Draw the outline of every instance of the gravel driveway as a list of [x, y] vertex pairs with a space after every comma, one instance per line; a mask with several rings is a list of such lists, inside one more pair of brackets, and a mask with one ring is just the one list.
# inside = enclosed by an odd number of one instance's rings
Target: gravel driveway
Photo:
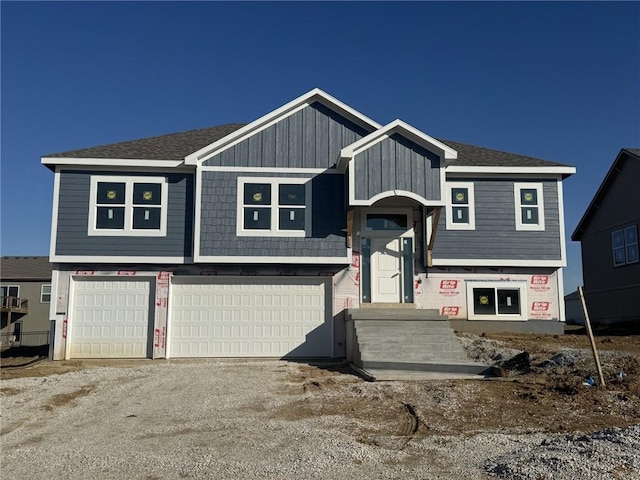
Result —
[[[102, 364], [84, 362], [81, 369], [67, 373], [2, 381], [2, 479], [241, 479], [264, 478], [380, 479], [523, 478], [595, 478], [635, 478], [640, 468], [640, 428], [614, 429], [589, 436], [571, 438], [527, 432], [503, 434], [491, 433], [426, 435], [428, 418], [402, 399], [411, 382], [389, 382], [369, 383], [338, 368], [280, 361], [149, 361]], [[447, 382], [420, 382], [429, 402], [444, 402], [455, 408], [455, 399], [447, 398]], [[420, 412], [428, 411], [427, 405], [420, 405]]]

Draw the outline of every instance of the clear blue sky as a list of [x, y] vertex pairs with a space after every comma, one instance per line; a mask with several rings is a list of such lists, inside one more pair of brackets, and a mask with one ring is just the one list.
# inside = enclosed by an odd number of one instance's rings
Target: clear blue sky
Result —
[[640, 147], [640, 2], [451, 3], [272, 3], [154, 2], [132, 3], [106, 2], [19, 3], [1, 2], [2, 131], [1, 196], [1, 255], [48, 255], [53, 174], [40, 164], [40, 157], [48, 153], [233, 122], [249, 122], [313, 88], [319, 87], [382, 124], [399, 118], [433, 136], [575, 165], [579, 172], [564, 183], [569, 266], [564, 275], [567, 293], [581, 283], [580, 248], [568, 238], [621, 147]]

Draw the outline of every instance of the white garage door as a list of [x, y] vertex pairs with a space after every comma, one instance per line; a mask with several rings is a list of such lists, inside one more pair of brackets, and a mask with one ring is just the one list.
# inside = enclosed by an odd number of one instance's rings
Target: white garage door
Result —
[[331, 323], [326, 316], [329, 310], [326, 304], [330, 293], [326, 278], [276, 277], [263, 278], [201, 277], [172, 277], [168, 354], [173, 357], [332, 357], [332, 334]]
[[73, 281], [73, 304], [69, 321], [69, 358], [146, 358], [149, 353], [149, 337], [150, 280], [84, 279], [80, 278]]

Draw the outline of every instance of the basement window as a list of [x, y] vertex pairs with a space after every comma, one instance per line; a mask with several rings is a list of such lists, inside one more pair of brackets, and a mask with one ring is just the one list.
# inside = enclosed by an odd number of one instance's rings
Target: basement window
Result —
[[524, 311], [526, 305], [525, 290], [526, 282], [495, 282], [469, 281], [467, 284], [467, 296], [468, 320], [527, 320]]

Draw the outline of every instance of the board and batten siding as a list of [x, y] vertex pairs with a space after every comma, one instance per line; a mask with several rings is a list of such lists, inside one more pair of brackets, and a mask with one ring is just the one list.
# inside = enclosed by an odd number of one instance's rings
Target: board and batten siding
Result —
[[263, 167], [286, 168], [330, 168], [337, 163], [341, 149], [367, 135], [367, 131], [318, 102], [310, 105], [214, 156], [204, 162], [204, 166]]
[[412, 192], [428, 200], [438, 201], [441, 199], [440, 184], [441, 173], [439, 156], [421, 147], [397, 134], [394, 134], [355, 156], [352, 168], [355, 168], [355, 200], [368, 200], [376, 195], [386, 191], [401, 190]]
[[252, 256], [321, 257], [346, 257], [346, 212], [344, 190], [344, 175], [327, 173], [317, 175], [270, 173], [257, 175], [261, 177], [311, 178], [312, 197], [311, 216], [312, 228], [310, 237], [276, 237], [236, 236], [236, 225], [239, 220], [237, 198], [238, 177], [257, 176], [253, 174], [245, 173], [204, 171], [202, 175], [202, 202], [200, 232], [200, 256], [218, 256], [241, 257], [243, 261]]
[[433, 253], [433, 259], [495, 259], [538, 260], [561, 261], [561, 251], [557, 185], [556, 180], [531, 180], [532, 183], [543, 183], [544, 211], [545, 231], [516, 231], [515, 218], [514, 182], [524, 182], [518, 178], [507, 180], [456, 178], [455, 181], [474, 182], [475, 206], [475, 230], [446, 230], [446, 212], [443, 207], [436, 236]]
[[[193, 175], [180, 173], [165, 174], [153, 173], [98, 171], [80, 171], [62, 170], [60, 177], [55, 255], [82, 256], [92, 255], [97, 258], [111, 256], [192, 257], [193, 215]], [[167, 176], [168, 193], [167, 230], [165, 237], [105, 236], [91, 236], [87, 235], [90, 203], [90, 179], [92, 175], [122, 176], [123, 180], [131, 176]]]

